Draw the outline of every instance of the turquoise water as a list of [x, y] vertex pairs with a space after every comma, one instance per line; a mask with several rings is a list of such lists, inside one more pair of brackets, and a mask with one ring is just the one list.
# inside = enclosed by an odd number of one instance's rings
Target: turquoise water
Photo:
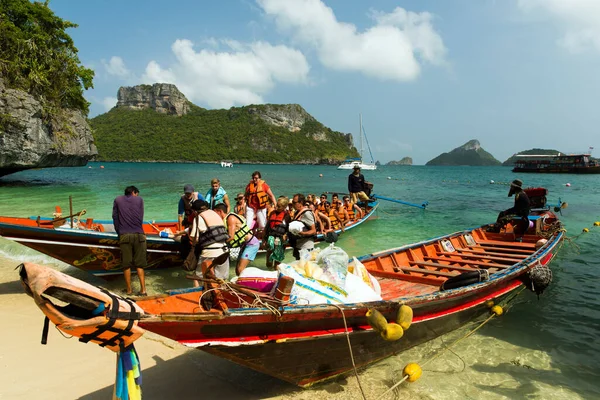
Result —
[[[446, 361], [425, 370], [421, 381], [403, 389], [408, 395], [423, 398], [600, 398], [598, 359], [600, 355], [600, 303], [598, 273], [600, 227], [593, 227], [593, 223], [600, 219], [600, 175], [582, 176], [571, 175], [515, 174], [507, 167], [466, 167], [382, 166], [376, 171], [363, 171], [367, 179], [375, 184], [374, 193], [418, 204], [429, 201], [428, 210], [382, 201], [377, 218], [340, 237], [338, 244], [351, 255], [361, 255], [480, 225], [494, 220], [500, 210], [510, 207], [513, 200], [507, 197], [508, 187], [505, 183], [518, 177], [527, 186], [543, 186], [549, 189], [548, 202], [555, 204], [559, 198], [568, 203], [562, 217], [569, 238], [553, 265], [554, 283], [538, 300], [531, 292], [523, 293], [508, 314], [488, 324], [455, 350], [458, 355], [443, 356]], [[110, 220], [113, 199], [131, 184], [137, 186], [145, 202], [146, 220], [176, 219], [178, 200], [184, 184], [191, 183], [202, 193], [207, 192], [212, 177], [218, 177], [231, 197], [243, 190], [253, 170], [260, 170], [276, 196], [297, 193], [345, 192], [348, 171], [340, 171], [332, 166], [236, 165], [230, 169], [211, 164], [89, 163], [91, 167], [30, 170], [0, 178], [0, 215], [28, 217], [34, 215], [51, 216], [55, 205], [60, 205], [66, 215], [72, 195], [74, 212], [85, 208], [88, 217]], [[467, 331], [456, 333], [378, 364], [362, 374], [374, 392], [380, 393], [409, 358], [416, 360]], [[156, 291], [172, 287], [190, 285], [179, 272], [170, 270], [150, 273], [150, 286]], [[49, 258], [0, 238], [0, 254], [11, 259], [51, 262]], [[342, 393], [358, 395], [352, 378], [346, 378]], [[98, 281], [62, 264], [57, 266], [94, 283]], [[450, 388], [441, 383], [445, 378], [457, 381]], [[256, 264], [261, 267], [265, 259], [258, 258]], [[590, 233], [581, 234], [582, 228], [590, 228]]]

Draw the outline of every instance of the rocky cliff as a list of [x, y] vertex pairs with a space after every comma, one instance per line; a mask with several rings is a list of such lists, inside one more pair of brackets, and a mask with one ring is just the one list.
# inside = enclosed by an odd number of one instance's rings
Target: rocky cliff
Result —
[[32, 168], [79, 166], [85, 165], [97, 152], [91, 130], [84, 115], [80, 111], [60, 110], [60, 118], [47, 119], [41, 103], [26, 92], [5, 87], [0, 77], [0, 176]]
[[174, 84], [156, 83], [152, 85], [139, 85], [132, 87], [120, 87], [118, 91], [118, 98], [117, 107], [135, 109], [139, 110], [143, 109], [150, 108], [159, 113], [164, 114], [181, 116], [187, 114], [190, 110], [190, 103], [184, 95], [178, 89]]
[[385, 165], [412, 165], [413, 163], [413, 161], [411, 157], [405, 157], [400, 160], [396, 160], [390, 161]]
[[474, 139], [454, 149], [448, 153], [444, 153], [426, 163], [426, 165], [451, 166], [485, 166], [500, 165], [501, 163], [490, 154], [482, 148], [478, 140]]

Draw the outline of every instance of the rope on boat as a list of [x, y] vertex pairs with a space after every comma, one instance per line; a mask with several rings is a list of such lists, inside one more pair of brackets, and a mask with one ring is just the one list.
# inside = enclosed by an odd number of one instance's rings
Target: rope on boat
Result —
[[[218, 280], [220, 285], [218, 287], [206, 290], [203, 291], [199, 298], [198, 303], [201, 308], [202, 306], [202, 299], [204, 295], [212, 291], [227, 291], [234, 295], [238, 300], [239, 303], [242, 308], [266, 308], [273, 314], [277, 317], [281, 317], [282, 315], [281, 311], [276, 307], [266, 302], [262, 299], [256, 294], [252, 293], [254, 298], [252, 303], [247, 302], [239, 293], [237, 289], [231, 286], [229, 282], [219, 279]], [[286, 305], [290, 302], [282, 302], [282, 306]], [[281, 290], [280, 293], [285, 294]], [[248, 293], [244, 293], [245, 295], [249, 295]]]
[[347, 323], [343, 309], [337, 304], [330, 304], [335, 307], [339, 310], [342, 315], [345, 331], [347, 341], [350, 355], [354, 371], [360, 391], [364, 400], [366, 400], [366, 396], [362, 387], [359, 377], [353, 354], [352, 347], [351, 345]]
[[[447, 346], [430, 358], [425, 361], [422, 365], [425, 366], [439, 357], [447, 351], [454, 352], [450, 349], [464, 339], [469, 337], [495, 317], [501, 315], [510, 309], [509, 304], [526, 288], [523, 287], [511, 297], [505, 301], [503, 308], [497, 305], [491, 307], [492, 314], [475, 328], [453, 342]], [[381, 399], [396, 388], [405, 381], [410, 378], [410, 374], [405, 374], [402, 380], [398, 382], [377, 398], [377, 400]], [[409, 364], [404, 368], [404, 372], [411, 364]]]

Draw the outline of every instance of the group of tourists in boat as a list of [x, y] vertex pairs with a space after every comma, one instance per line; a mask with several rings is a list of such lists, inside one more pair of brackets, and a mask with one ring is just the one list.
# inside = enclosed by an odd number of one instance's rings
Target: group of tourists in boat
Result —
[[[262, 177], [260, 171], [254, 171], [244, 193], [238, 193], [232, 206], [229, 196], [218, 178], [211, 179], [211, 187], [204, 196], [196, 190], [192, 184], [185, 184], [178, 206], [178, 223], [176, 232], [170, 232], [170, 236], [181, 243], [184, 269], [194, 272], [199, 278], [210, 277], [225, 280], [229, 278], [229, 257], [223, 257], [222, 261], [215, 264], [214, 260], [235, 249], [237, 255], [236, 272], [237, 276], [254, 260], [260, 249], [267, 250], [266, 264], [269, 269], [273, 269], [284, 259], [286, 245], [293, 248], [295, 258], [299, 259], [300, 250], [313, 251], [316, 235], [323, 235], [328, 242], [337, 241], [337, 233], [363, 219], [372, 209], [369, 203], [372, 199], [363, 191], [372, 188], [365, 184], [359, 167], [355, 169], [348, 179], [349, 194], [340, 197], [338, 193], [316, 195], [297, 193], [290, 197], [283, 196], [275, 197], [271, 188]], [[132, 267], [136, 268], [140, 279], [141, 295], [145, 295], [144, 272], [146, 253], [143, 226], [143, 205], [137, 188], [130, 186], [125, 190], [125, 194], [114, 199], [113, 218], [115, 230], [119, 237], [122, 263], [128, 294], [132, 294], [130, 272]], [[193, 285], [200, 286], [199, 280], [195, 280]]]

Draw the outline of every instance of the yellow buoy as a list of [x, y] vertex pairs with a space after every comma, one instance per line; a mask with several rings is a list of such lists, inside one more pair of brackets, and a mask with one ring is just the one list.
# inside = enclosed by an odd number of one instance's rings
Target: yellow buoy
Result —
[[493, 300], [489, 300], [487, 301], [486, 301], [485, 305], [489, 308], [491, 309], [495, 304]]
[[587, 228], [583, 228], [582, 232], [589, 232], [589, 229]]
[[594, 226], [600, 226], [600, 221], [595, 221], [594, 224]]
[[399, 325], [395, 323], [388, 323], [385, 329], [381, 332], [381, 336], [386, 340], [390, 341], [394, 341], [399, 339], [403, 336], [404, 332], [403, 328]]
[[367, 320], [370, 326], [375, 330], [381, 334], [386, 328], [388, 324], [385, 318], [380, 312], [375, 309], [369, 309], [366, 314]]
[[399, 309], [396, 322], [405, 330], [409, 329], [412, 323], [413, 317], [413, 311], [411, 307], [406, 305], [402, 305]]
[[420, 378], [422, 374], [422, 370], [420, 366], [418, 364], [414, 363], [409, 363], [404, 367], [403, 372], [403, 376], [408, 376], [407, 381], [412, 382], [414, 382]]
[[498, 305], [496, 305], [491, 308], [491, 312], [495, 314], [496, 316], [500, 316], [502, 315], [504, 311], [502, 307]]

